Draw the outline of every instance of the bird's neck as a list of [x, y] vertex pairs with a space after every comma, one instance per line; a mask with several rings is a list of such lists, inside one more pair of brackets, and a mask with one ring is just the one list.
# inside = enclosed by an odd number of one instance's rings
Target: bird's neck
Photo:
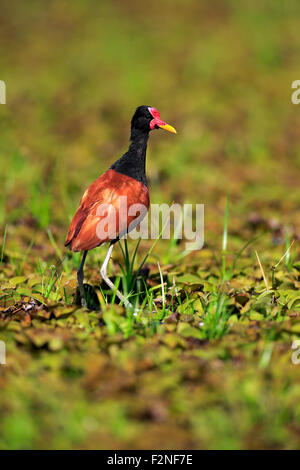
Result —
[[111, 168], [120, 173], [124, 174], [133, 178], [147, 186], [147, 181], [145, 171], [146, 153], [149, 133], [133, 128], [131, 131], [131, 142], [127, 152], [114, 164]]
[[131, 131], [131, 142], [127, 153], [130, 158], [136, 161], [136, 164], [143, 162], [145, 167], [145, 162], [147, 146], [149, 136], [149, 132], [146, 132], [138, 130], [133, 128]]

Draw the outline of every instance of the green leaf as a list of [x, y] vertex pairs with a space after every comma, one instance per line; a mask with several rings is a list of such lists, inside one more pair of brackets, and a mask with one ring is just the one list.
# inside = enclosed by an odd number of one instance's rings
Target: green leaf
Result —
[[188, 326], [181, 331], [181, 335], [184, 337], [191, 337], [201, 339], [203, 338], [203, 335], [200, 329], [195, 328], [195, 327]]
[[14, 286], [21, 284], [27, 281], [29, 279], [25, 276], [17, 276], [9, 279], [10, 284], [12, 284]]
[[262, 321], [264, 318], [265, 317], [261, 314], [257, 312], [251, 312], [250, 315], [250, 320], [257, 321]]

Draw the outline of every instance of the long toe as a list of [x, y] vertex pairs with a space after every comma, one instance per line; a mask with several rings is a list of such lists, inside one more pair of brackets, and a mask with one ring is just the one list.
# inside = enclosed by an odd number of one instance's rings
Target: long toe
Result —
[[133, 308], [132, 304], [128, 301], [124, 299], [123, 302], [124, 302], [124, 306], [127, 308]]

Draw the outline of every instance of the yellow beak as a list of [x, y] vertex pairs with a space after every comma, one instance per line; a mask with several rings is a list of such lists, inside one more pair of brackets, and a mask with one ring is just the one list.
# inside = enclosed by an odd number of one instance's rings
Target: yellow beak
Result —
[[161, 124], [163, 125], [159, 125], [159, 127], [174, 134], [177, 134], [177, 130], [176, 132], [175, 128], [168, 124]]

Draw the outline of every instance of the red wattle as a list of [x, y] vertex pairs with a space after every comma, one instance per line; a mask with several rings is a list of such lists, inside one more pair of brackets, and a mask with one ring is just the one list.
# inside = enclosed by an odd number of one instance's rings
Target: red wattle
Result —
[[150, 107], [148, 109], [150, 113], [153, 116], [154, 120], [153, 118], [150, 122], [150, 128], [152, 131], [155, 127], [155, 125], [159, 126], [161, 125], [165, 125], [166, 123], [160, 119], [160, 114], [156, 108]]

